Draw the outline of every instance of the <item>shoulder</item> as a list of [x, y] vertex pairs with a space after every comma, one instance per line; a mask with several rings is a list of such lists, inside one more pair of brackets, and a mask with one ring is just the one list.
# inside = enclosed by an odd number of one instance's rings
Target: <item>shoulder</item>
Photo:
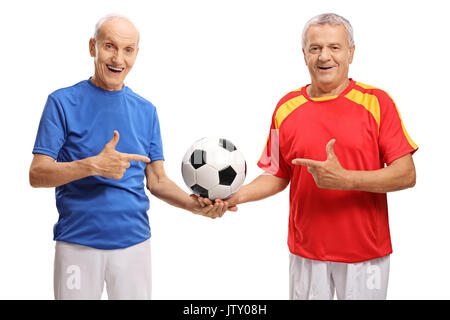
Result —
[[368, 85], [364, 83], [355, 81], [355, 84], [353, 90], [355, 90], [363, 94], [372, 95], [376, 97], [380, 104], [388, 102], [393, 102], [392, 98], [386, 91], [374, 86]]
[[156, 108], [153, 104], [153, 103], [148, 100], [140, 95], [134, 92], [131, 88], [127, 87], [127, 98], [131, 100], [134, 104], [138, 106], [146, 109], [152, 112], [156, 112]]
[[278, 102], [275, 109], [275, 112], [283, 106], [290, 102], [298, 104], [302, 104], [308, 100], [304, 97], [303, 92], [304, 87], [299, 88], [291, 91], [284, 95]]
[[61, 88], [56, 90], [51, 93], [50, 92], [49, 98], [51, 98], [57, 101], [60, 101], [66, 99], [73, 99], [77, 97], [78, 96], [84, 95], [88, 89], [88, 86], [87, 81], [89, 80], [83, 80], [71, 86]]
[[282, 97], [277, 104], [272, 116], [272, 122], [275, 128], [280, 128], [282, 122], [298, 108], [309, 101], [303, 94], [304, 90], [304, 86], [295, 90], [289, 92]]
[[79, 93], [87, 90], [87, 80], [83, 80], [71, 86], [61, 88], [54, 91], [50, 94], [51, 96], [56, 97], [61, 97], [65, 96], [69, 94]]

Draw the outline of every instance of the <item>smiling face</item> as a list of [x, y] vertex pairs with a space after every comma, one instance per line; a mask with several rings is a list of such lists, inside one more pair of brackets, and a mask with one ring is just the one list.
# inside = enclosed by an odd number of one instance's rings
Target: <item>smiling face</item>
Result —
[[139, 33], [132, 23], [125, 19], [121, 18], [115, 18], [105, 22], [100, 28], [98, 33], [97, 40], [91, 38], [89, 42], [90, 55], [94, 57], [95, 73], [91, 80], [95, 85], [105, 90], [111, 91], [122, 90], [124, 79], [133, 66], [137, 56], [138, 50]]
[[348, 80], [349, 64], [351, 64], [355, 47], [350, 48], [344, 25], [335, 25], [325, 24], [323, 25], [312, 25], [307, 29], [305, 47], [303, 48], [304, 58], [311, 77], [311, 90], [319, 94], [338, 94], [346, 88], [348, 84]]

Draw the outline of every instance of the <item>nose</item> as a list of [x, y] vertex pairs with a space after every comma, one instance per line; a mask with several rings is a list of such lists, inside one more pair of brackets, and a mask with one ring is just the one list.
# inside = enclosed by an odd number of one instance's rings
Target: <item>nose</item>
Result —
[[123, 64], [124, 60], [123, 53], [122, 54], [121, 50], [117, 50], [113, 56], [112, 59], [114, 64], [122, 66], [121, 65]]
[[329, 61], [331, 59], [331, 55], [329, 50], [326, 47], [322, 49], [319, 56], [319, 60], [322, 62]]

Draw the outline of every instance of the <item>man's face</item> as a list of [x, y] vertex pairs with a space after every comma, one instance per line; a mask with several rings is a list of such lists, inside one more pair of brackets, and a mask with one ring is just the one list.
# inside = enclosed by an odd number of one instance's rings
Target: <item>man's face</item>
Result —
[[305, 61], [311, 75], [312, 83], [324, 88], [331, 90], [337, 87], [348, 79], [349, 65], [352, 61], [355, 47], [350, 48], [348, 42], [347, 34], [343, 25], [334, 25], [326, 24], [324, 25], [311, 25], [308, 29], [306, 35], [306, 44], [303, 50]]
[[98, 33], [97, 40], [91, 38], [89, 43], [90, 55], [94, 57], [95, 73], [92, 81], [101, 88], [109, 91], [122, 90], [124, 79], [133, 66], [139, 49], [138, 47], [139, 35], [137, 30], [127, 19], [115, 18], [104, 23], [101, 27]]

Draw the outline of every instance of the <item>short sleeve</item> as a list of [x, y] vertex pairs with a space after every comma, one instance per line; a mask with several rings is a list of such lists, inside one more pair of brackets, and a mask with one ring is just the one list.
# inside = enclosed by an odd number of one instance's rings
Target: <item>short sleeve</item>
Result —
[[291, 173], [290, 166], [285, 162], [283, 157], [280, 151], [279, 130], [276, 128], [274, 119], [276, 118], [273, 115], [269, 134], [261, 156], [257, 164], [259, 167], [268, 173], [275, 176], [286, 179], [290, 179]]
[[419, 148], [410, 137], [405, 128], [398, 110], [392, 98], [387, 93], [383, 92], [378, 97], [380, 105], [380, 117], [379, 140], [379, 148], [382, 161], [388, 165], [395, 160], [404, 156], [410, 153], [412, 154]]
[[62, 107], [52, 95], [49, 95], [43, 111], [39, 125], [34, 147], [33, 149], [33, 153], [44, 154], [50, 156], [55, 159], [57, 159], [60, 150], [64, 144], [66, 139], [66, 122], [64, 113]]
[[163, 148], [160, 128], [159, 119], [157, 114], [156, 107], [153, 112], [153, 115], [151, 133], [150, 145], [148, 157], [153, 161], [160, 160], [164, 160], [163, 152]]

